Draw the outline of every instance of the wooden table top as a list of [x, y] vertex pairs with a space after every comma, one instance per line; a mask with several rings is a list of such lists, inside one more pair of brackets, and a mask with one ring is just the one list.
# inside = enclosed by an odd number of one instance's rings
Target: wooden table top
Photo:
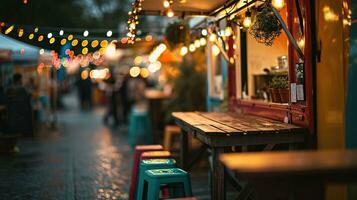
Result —
[[153, 100], [160, 99], [165, 99], [170, 98], [170, 95], [167, 94], [162, 91], [153, 89], [149, 89], [145, 90], [145, 98], [150, 99], [148, 100], [153, 99]]
[[172, 115], [176, 120], [183, 124], [203, 133], [215, 135], [220, 134], [232, 135], [233, 134], [250, 134], [273, 133], [279, 133], [304, 132], [306, 128], [302, 128], [294, 125], [276, 121], [256, 116], [246, 115], [235, 113], [204, 112], [174, 112]]
[[356, 179], [357, 171], [357, 150], [326, 150], [324, 151], [303, 151], [287, 152], [239, 153], [230, 153], [221, 155], [220, 159], [226, 167], [234, 171], [239, 175], [244, 177], [257, 178], [271, 177], [275, 178], [296, 176], [297, 177], [304, 177], [304, 175], [313, 176], [339, 176], [336, 178], [349, 178], [348, 175], [354, 176]]

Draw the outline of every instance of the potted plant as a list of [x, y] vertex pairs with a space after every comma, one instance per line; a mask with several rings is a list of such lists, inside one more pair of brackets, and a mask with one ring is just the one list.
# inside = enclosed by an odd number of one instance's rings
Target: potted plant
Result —
[[272, 79], [270, 83], [270, 92], [272, 101], [276, 103], [285, 103], [289, 102], [289, 98], [288, 81], [288, 77], [285, 75], [275, 75]]
[[269, 87], [269, 91], [271, 98], [272, 102], [276, 103], [280, 103], [281, 101], [280, 95], [279, 92], [280, 83], [279, 82], [279, 78], [278, 76], [274, 76], [271, 81], [269, 85], [270, 89]]

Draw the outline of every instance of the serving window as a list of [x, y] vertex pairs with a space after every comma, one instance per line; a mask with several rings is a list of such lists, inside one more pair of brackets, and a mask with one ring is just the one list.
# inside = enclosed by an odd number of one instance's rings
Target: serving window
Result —
[[[237, 70], [237, 95], [238, 99], [286, 104], [289, 102], [289, 71], [288, 56], [289, 52], [288, 47], [288, 39], [286, 35], [282, 30], [279, 36], [275, 38], [271, 46], [258, 42], [248, 30], [240, 29], [238, 27], [238, 32], [236, 39], [236, 46], [239, 47], [236, 54], [241, 61], [236, 64]], [[279, 11], [285, 23], [287, 21], [286, 14], [287, 10], [285, 6], [284, 8]]]

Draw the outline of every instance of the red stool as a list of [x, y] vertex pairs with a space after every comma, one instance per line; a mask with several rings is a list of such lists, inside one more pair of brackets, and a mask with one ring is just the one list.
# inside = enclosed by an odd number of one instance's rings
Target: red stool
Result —
[[144, 152], [153, 151], [158, 151], [163, 150], [163, 146], [161, 145], [139, 145], [135, 147], [134, 158], [132, 169], [131, 183], [130, 187], [129, 200], [134, 200], [137, 188], [137, 181], [139, 169], [140, 162], [141, 160], [141, 156]]
[[148, 151], [150, 152], [145, 152], [141, 154], [141, 160], [150, 159], [156, 159], [171, 158], [172, 156], [170, 152], [168, 151]]

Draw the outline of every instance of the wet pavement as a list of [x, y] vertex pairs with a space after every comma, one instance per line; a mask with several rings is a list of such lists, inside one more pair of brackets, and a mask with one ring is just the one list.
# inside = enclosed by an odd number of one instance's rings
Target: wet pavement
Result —
[[24, 138], [19, 140], [18, 145], [20, 152], [14, 155], [0, 155], [0, 199], [112, 199], [127, 199], [129, 187], [132, 158], [132, 152], [127, 144], [126, 135], [126, 131], [123, 127], [113, 130], [106, 127], [102, 124], [102, 117], [104, 113], [104, 109], [96, 109], [90, 112], [82, 112], [78, 109], [74, 98], [70, 97], [65, 99], [67, 110], [58, 113], [58, 122], [57, 129], [52, 131], [48, 129], [43, 130], [33, 138]]
[[[105, 111], [104, 107], [85, 112], [79, 110], [75, 96], [69, 96], [64, 99], [66, 110], [58, 112], [58, 121], [56, 129], [43, 128], [32, 138], [23, 138], [19, 140], [18, 145], [20, 152], [13, 155], [0, 155], [0, 200], [24, 199], [49, 200], [74, 199], [78, 200], [103, 199], [128, 199], [133, 153], [127, 142], [127, 129], [123, 127], [112, 129], [103, 125], [102, 120]], [[208, 171], [208, 164], [204, 160], [200, 167], [196, 167], [190, 171], [193, 193], [197, 197], [202, 200], [210, 199]]]

